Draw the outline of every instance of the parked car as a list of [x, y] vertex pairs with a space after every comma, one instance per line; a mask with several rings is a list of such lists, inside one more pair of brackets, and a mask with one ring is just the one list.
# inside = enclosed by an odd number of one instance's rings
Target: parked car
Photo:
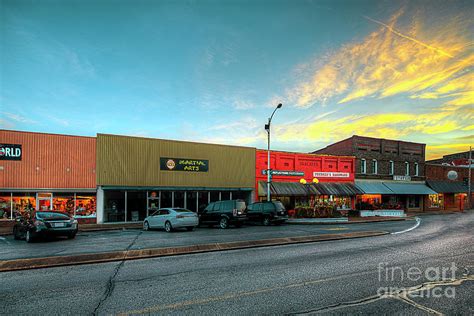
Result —
[[66, 236], [71, 239], [75, 238], [78, 231], [78, 221], [65, 213], [50, 211], [37, 211], [32, 213], [29, 217], [18, 217], [13, 228], [13, 234], [15, 239], [24, 239], [28, 242], [31, 242], [39, 237], [48, 236]]
[[238, 227], [242, 226], [245, 221], [247, 220], [247, 216], [245, 215], [246, 205], [245, 201], [241, 200], [226, 200], [224, 201], [219, 201], [210, 203], [204, 210], [200, 212], [199, 217], [199, 221], [200, 225], [207, 225], [211, 226], [217, 224], [223, 229], [229, 228], [229, 225], [234, 225]]
[[192, 231], [199, 223], [198, 215], [190, 210], [181, 208], [164, 208], [158, 210], [154, 213], [144, 219], [143, 228], [144, 230], [148, 230], [156, 228], [161, 229], [162, 227], [165, 231], [170, 232], [178, 228], [185, 228], [189, 231]]
[[267, 226], [273, 223], [275, 224], [279, 224], [283, 223], [288, 220], [288, 214], [283, 204], [279, 201], [264, 201], [260, 202], [256, 202], [251, 204], [247, 207], [247, 216], [249, 221], [254, 222], [262, 223], [263, 225]]

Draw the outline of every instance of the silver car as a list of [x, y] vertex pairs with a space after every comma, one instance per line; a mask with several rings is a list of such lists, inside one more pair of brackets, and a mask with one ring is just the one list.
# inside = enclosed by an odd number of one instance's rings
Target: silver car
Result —
[[166, 232], [170, 232], [177, 228], [185, 228], [189, 231], [192, 231], [199, 223], [199, 219], [197, 214], [189, 210], [181, 208], [164, 208], [158, 210], [151, 215], [145, 218], [143, 225], [143, 230], [149, 230], [155, 228], [164, 228]]

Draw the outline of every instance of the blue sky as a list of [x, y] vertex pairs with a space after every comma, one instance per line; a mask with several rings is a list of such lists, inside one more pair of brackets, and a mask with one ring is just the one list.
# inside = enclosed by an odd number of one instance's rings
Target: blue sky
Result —
[[428, 143], [428, 156], [434, 157], [449, 152], [464, 150], [474, 142], [473, 25], [474, 4], [470, 1], [152, 1], [2, 1], [0, 23], [0, 127], [6, 129], [81, 135], [107, 133], [252, 146], [266, 148], [266, 135], [263, 126], [275, 106], [281, 102], [284, 107], [274, 115], [272, 148], [282, 150], [309, 152], [354, 134]]

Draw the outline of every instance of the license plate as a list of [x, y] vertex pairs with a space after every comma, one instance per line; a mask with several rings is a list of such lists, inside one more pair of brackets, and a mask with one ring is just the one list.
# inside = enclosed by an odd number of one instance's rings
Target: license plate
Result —
[[65, 227], [65, 223], [52, 223], [52, 226], [55, 227]]

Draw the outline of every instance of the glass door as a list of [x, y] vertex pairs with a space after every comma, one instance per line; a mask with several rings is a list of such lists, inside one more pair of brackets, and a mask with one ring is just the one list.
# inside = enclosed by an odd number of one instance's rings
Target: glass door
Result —
[[37, 193], [36, 202], [37, 202], [36, 205], [37, 205], [36, 210], [45, 211], [52, 210], [53, 203], [52, 202], [52, 193]]

